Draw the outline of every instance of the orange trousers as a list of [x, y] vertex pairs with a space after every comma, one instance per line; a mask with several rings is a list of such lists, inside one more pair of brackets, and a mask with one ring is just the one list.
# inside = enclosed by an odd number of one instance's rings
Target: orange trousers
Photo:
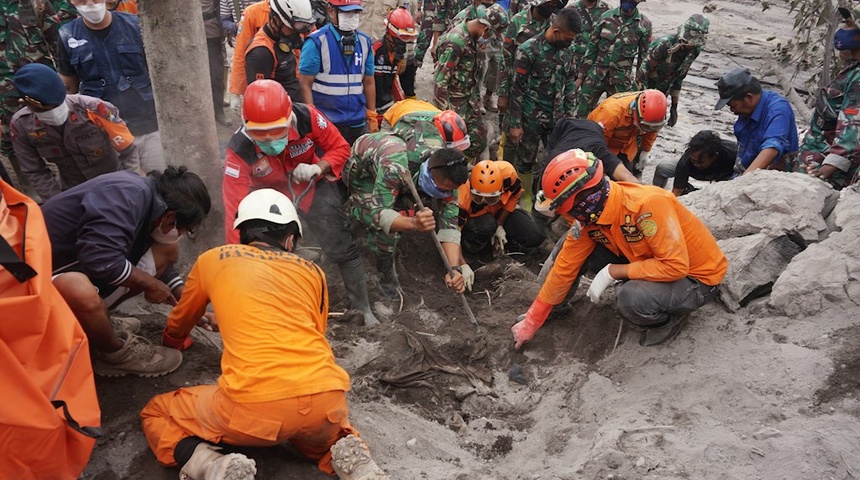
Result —
[[317, 461], [320, 470], [333, 475], [330, 447], [344, 436], [358, 433], [348, 421], [348, 408], [345, 391], [332, 391], [267, 402], [253, 403], [238, 403], [231, 400], [215, 385], [202, 385], [178, 390], [153, 397], [141, 412], [143, 430], [149, 445], [160, 463], [166, 466], [176, 466], [173, 449], [183, 438], [195, 436], [211, 443], [221, 443], [239, 446], [266, 447], [289, 442], [307, 457]]

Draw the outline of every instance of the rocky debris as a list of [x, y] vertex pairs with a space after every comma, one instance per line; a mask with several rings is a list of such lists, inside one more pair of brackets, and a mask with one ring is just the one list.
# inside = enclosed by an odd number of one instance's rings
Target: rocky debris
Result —
[[797, 242], [806, 245], [819, 241], [827, 237], [829, 229], [825, 219], [835, 206], [839, 193], [818, 179], [801, 174], [772, 171], [759, 171], [728, 182], [717, 182], [682, 197], [681, 201], [706, 224], [713, 234], [719, 240], [768, 232], [775, 236], [784, 235], [795, 237]]
[[773, 285], [795, 256], [803, 249], [786, 235], [775, 237], [767, 233], [761, 233], [742, 237], [725, 239], [718, 242], [728, 260], [728, 270], [720, 291], [720, 299], [730, 310], [735, 311], [745, 306], [752, 300], [766, 295], [770, 292]]
[[771, 427], [765, 427], [754, 433], [753, 434], [753, 438], [757, 440], [763, 440], [771, 438], [774, 438], [782, 436], [782, 432], [775, 428]]

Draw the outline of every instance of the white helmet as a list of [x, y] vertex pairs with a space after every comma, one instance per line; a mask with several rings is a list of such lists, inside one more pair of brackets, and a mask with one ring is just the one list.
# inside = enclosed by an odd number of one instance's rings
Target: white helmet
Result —
[[305, 33], [310, 30], [314, 23], [314, 15], [312, 6], [310, 0], [269, 0], [270, 11], [276, 14], [281, 21], [286, 25], [300, 33]]
[[273, 189], [266, 188], [253, 191], [246, 196], [239, 204], [236, 218], [232, 228], [237, 229], [244, 222], [250, 220], [264, 220], [279, 225], [286, 225], [292, 222], [297, 222], [300, 237], [302, 233], [302, 228], [295, 208], [292, 202], [286, 195]]

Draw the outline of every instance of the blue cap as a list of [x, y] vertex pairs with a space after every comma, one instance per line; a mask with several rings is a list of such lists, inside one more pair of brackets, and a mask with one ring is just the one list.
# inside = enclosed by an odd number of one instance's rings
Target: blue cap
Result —
[[31, 98], [45, 105], [57, 105], [62, 104], [66, 96], [66, 91], [64, 83], [57, 72], [50, 67], [39, 63], [30, 63], [20, 68], [15, 74], [13, 80], [13, 84], [20, 94]]

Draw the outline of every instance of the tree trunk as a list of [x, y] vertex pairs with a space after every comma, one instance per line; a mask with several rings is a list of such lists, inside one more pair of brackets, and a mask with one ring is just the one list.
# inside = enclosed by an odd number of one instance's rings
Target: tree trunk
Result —
[[832, 74], [832, 69], [831, 64], [834, 54], [833, 38], [839, 22], [837, 10], [833, 6], [831, 2], [827, 0], [822, 15], [826, 16], [827, 24], [826, 33], [824, 39], [823, 52], [824, 52], [822, 72], [819, 83], [819, 89], [830, 85]]
[[212, 209], [203, 225], [190, 257], [192, 261], [202, 251], [223, 243], [223, 209], [221, 191], [222, 172], [219, 143], [213, 109], [206, 42], [200, 0], [142, 0], [140, 15], [148, 64], [153, 85], [160, 131], [168, 165], [184, 165], [201, 177], [207, 186], [212, 200]]

